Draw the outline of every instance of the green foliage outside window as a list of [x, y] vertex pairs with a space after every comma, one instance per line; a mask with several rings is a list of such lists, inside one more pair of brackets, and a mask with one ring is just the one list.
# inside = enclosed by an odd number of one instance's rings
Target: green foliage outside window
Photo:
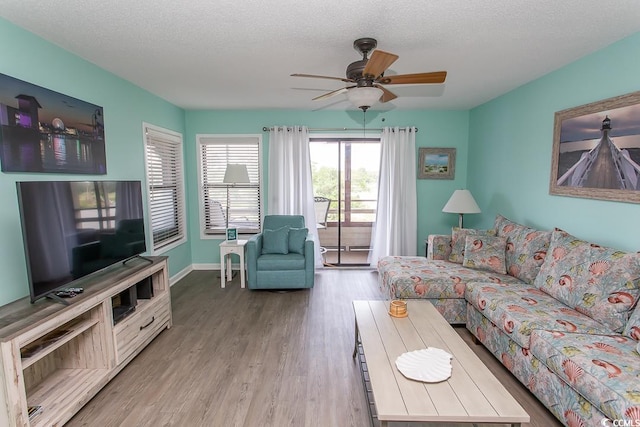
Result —
[[[359, 168], [351, 170], [351, 198], [352, 200], [350, 208], [352, 212], [362, 209], [375, 209], [375, 200], [377, 196], [377, 174], [364, 168]], [[314, 196], [319, 196], [326, 197], [332, 200], [328, 217], [328, 221], [337, 221], [338, 183], [338, 169], [334, 167], [320, 166], [312, 162], [312, 176], [314, 192]], [[370, 213], [368, 221], [373, 221], [374, 215]], [[342, 199], [344, 201], [344, 193]]]

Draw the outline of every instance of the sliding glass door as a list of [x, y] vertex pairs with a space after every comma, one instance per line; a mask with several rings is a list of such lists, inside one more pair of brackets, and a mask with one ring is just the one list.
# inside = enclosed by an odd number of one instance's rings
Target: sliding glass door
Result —
[[375, 222], [375, 214], [377, 199], [377, 184], [380, 156], [380, 138], [311, 138], [310, 148], [318, 230], [325, 263], [330, 266], [368, 266], [367, 260], [369, 253], [372, 227]]

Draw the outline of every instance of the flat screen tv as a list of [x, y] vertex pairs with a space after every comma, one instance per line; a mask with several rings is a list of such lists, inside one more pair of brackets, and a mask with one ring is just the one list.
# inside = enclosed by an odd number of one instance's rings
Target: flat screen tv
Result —
[[141, 181], [30, 181], [17, 183], [18, 198], [31, 299], [31, 303], [46, 296], [52, 296], [63, 288], [76, 287], [74, 281], [110, 266], [130, 259], [146, 251], [146, 244], [141, 185]]

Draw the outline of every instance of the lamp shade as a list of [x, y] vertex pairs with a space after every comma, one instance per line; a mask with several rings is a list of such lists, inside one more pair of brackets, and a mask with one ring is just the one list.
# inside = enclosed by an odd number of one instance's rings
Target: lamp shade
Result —
[[223, 183], [235, 184], [240, 183], [250, 183], [247, 167], [245, 164], [227, 164], [225, 174], [223, 179]]
[[381, 89], [374, 87], [356, 87], [348, 90], [347, 95], [349, 101], [357, 107], [365, 109], [369, 108], [379, 100], [383, 94], [383, 92]]
[[467, 214], [474, 213], [480, 213], [481, 211], [470, 191], [465, 189], [460, 190], [455, 190], [454, 192], [442, 210], [442, 212], [449, 213]]

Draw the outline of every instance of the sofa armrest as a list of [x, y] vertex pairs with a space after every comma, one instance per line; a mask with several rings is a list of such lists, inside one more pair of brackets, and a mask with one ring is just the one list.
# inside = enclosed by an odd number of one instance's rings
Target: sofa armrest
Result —
[[245, 251], [247, 278], [247, 282], [249, 287], [253, 287], [257, 286], [257, 259], [260, 255], [262, 250], [262, 233], [259, 233], [249, 238], [245, 246]]
[[451, 249], [452, 237], [451, 235], [428, 235], [427, 259], [436, 260], [448, 260], [451, 253]]

